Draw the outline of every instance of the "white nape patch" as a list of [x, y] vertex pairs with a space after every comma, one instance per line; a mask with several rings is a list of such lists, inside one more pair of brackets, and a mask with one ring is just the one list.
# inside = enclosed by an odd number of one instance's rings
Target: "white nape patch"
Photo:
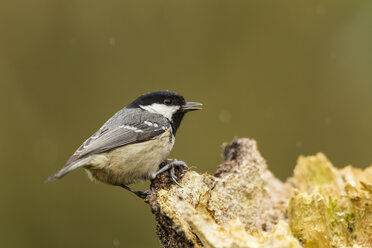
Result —
[[160, 114], [167, 118], [167, 119], [171, 120], [173, 114], [177, 112], [178, 111], [180, 107], [178, 106], [169, 106], [164, 104], [154, 103], [153, 104], [146, 106], [144, 106], [140, 105], [141, 108], [152, 113], [155, 113]]
[[143, 130], [137, 128], [132, 126], [125, 125], [121, 125], [120, 127], [119, 125], [119, 128], [123, 128], [131, 130], [137, 133], [143, 132]]

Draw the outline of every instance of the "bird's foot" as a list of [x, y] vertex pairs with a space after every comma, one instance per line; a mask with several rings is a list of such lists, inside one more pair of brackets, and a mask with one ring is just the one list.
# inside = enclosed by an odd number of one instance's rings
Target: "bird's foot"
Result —
[[170, 176], [173, 181], [180, 187], [183, 187], [177, 182], [175, 174], [175, 167], [180, 166], [184, 167], [187, 169], [189, 169], [185, 162], [174, 159], [169, 163], [160, 169], [156, 172], [154, 178], [160, 174], [168, 170], [169, 170]]
[[150, 190], [139, 191], [131, 189], [131, 188], [125, 185], [121, 184], [122, 185], [117, 185], [133, 193], [139, 197], [143, 199], [145, 199], [148, 195], [152, 193], [152, 191]]

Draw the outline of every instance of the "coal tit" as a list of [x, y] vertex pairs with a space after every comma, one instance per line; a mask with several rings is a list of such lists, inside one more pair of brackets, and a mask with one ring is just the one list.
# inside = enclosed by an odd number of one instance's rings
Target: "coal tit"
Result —
[[155, 91], [143, 95], [139, 97], [127, 106], [119, 111], [112, 117], [95, 133], [82, 144], [70, 158], [62, 169], [45, 181], [48, 182], [61, 178], [65, 175], [79, 168], [85, 168], [90, 178], [107, 184], [120, 186], [132, 192], [141, 197], [145, 197], [150, 191], [137, 191], [130, 188], [127, 185], [154, 178], [159, 174], [166, 170], [170, 170], [172, 179], [176, 182], [173, 171], [175, 165], [185, 165], [184, 162], [175, 160], [159, 170], [159, 165], [164, 161], [174, 145], [175, 135], [184, 116], [189, 111], [201, 109], [201, 104], [194, 102], [186, 102], [183, 96], [170, 91]]

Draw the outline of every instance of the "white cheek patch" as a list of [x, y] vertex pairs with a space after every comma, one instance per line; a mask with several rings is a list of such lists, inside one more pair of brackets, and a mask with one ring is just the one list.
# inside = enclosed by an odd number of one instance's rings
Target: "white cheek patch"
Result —
[[140, 105], [141, 108], [152, 113], [155, 113], [160, 114], [167, 118], [167, 119], [171, 120], [173, 114], [177, 112], [178, 111], [180, 107], [178, 106], [170, 106], [162, 104], [156, 103], [146, 106], [144, 106]]

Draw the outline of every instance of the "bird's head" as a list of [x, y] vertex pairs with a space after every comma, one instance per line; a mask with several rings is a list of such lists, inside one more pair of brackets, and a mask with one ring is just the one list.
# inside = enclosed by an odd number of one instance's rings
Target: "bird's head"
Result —
[[173, 132], [176, 131], [185, 113], [195, 110], [200, 110], [202, 105], [201, 103], [193, 102], [187, 102], [184, 97], [174, 92], [170, 91], [163, 90], [161, 91], [155, 91], [144, 94], [139, 97], [126, 107], [129, 108], [140, 108], [144, 110], [152, 113], [161, 114], [173, 123]]

